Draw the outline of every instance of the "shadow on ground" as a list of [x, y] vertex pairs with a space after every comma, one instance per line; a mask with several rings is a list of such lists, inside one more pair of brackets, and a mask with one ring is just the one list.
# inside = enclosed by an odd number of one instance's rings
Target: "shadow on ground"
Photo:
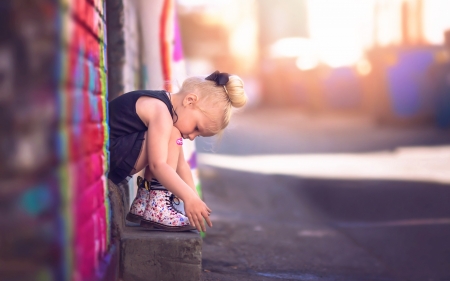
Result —
[[448, 185], [421, 182], [366, 180], [326, 180], [246, 173], [203, 166], [201, 177], [206, 202], [213, 210], [213, 228], [208, 230], [203, 247], [203, 280], [450, 280], [450, 203], [450, 190]]
[[[200, 173], [205, 200], [212, 209], [213, 228], [208, 230], [203, 247], [203, 280], [340, 280], [344, 281], [379, 280], [450, 280], [450, 185], [413, 181], [409, 179], [395, 181], [330, 179], [258, 174], [208, 166], [199, 164]], [[450, 141], [449, 131], [426, 125], [408, 127], [381, 125], [373, 120], [359, 116], [317, 116], [302, 114], [299, 110], [259, 108], [236, 114], [221, 141], [202, 138], [196, 142], [199, 153], [216, 152], [224, 155], [317, 154], [376, 152], [396, 149], [400, 147], [448, 145]], [[416, 167], [418, 172], [431, 171], [439, 174], [436, 165], [444, 171], [446, 166], [445, 157], [439, 154], [435, 155], [442, 160], [437, 164], [431, 156], [422, 167]], [[376, 167], [370, 166], [370, 158], [368, 168], [377, 173]]]

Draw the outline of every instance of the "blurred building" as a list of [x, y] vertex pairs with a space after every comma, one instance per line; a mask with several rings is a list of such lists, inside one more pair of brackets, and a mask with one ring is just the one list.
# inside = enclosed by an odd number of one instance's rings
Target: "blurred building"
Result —
[[180, 29], [183, 42], [183, 50], [185, 54], [186, 67], [188, 75], [208, 75], [216, 70], [238, 75], [244, 80], [246, 91], [250, 98], [249, 106], [258, 103], [259, 93], [259, 84], [257, 76], [260, 52], [258, 41], [261, 28], [258, 24], [258, 9], [259, 1], [254, 0], [240, 1], [236, 0], [228, 1], [211, 1], [201, 0], [197, 1], [179, 0], [177, 6], [179, 13]]
[[[257, 14], [256, 15], [257, 1], [252, 0], [248, 1], [238, 1], [200, 1], [200, 3], [185, 1], [180, 1], [178, 6], [181, 31], [184, 41], [183, 48], [186, 55], [188, 66], [192, 65], [193, 68], [191, 72], [205, 71], [210, 72], [215, 67], [227, 72], [234, 73], [244, 76], [252, 73], [259, 57], [259, 51], [257, 43], [258, 37]], [[199, 67], [197, 71], [196, 64]]]
[[365, 1], [344, 0], [331, 2], [320, 1], [307, 1], [305, 6], [306, 12], [306, 24], [308, 32], [280, 39], [262, 47], [269, 48], [268, 56], [262, 57], [262, 97], [266, 104], [278, 104], [284, 106], [294, 105], [307, 111], [319, 113], [350, 113], [370, 115], [382, 122], [395, 123], [433, 123], [443, 126], [448, 123], [441, 111], [450, 111], [448, 105], [443, 106], [442, 101], [448, 99], [443, 91], [438, 92], [428, 86], [445, 82], [442, 78], [428, 74], [438, 65], [449, 63], [449, 54], [444, 45], [444, 31], [450, 28], [450, 22], [445, 13], [450, 9], [448, 1], [437, 1], [406, 0], [386, 1], [381, 0]]
[[[450, 110], [447, 104], [447, 94], [429, 85], [446, 83], [445, 79], [429, 74], [441, 65], [449, 63], [449, 53], [444, 44], [444, 32], [450, 28], [450, 17], [446, 16], [450, 8], [450, 2], [445, 0], [371, 0], [365, 1], [351, 0], [329, 1], [324, 0], [244, 1], [215, 1], [179, 1], [182, 33], [186, 40], [185, 48], [188, 64], [197, 72], [206, 69], [226, 69], [244, 76], [251, 84], [250, 99], [255, 98], [262, 106], [293, 106], [304, 112], [323, 113], [338, 113], [368, 115], [382, 122], [404, 124], [433, 123], [443, 127], [450, 122], [444, 113]], [[235, 40], [239, 31], [246, 39]], [[233, 51], [233, 45], [241, 46], [239, 52]]]

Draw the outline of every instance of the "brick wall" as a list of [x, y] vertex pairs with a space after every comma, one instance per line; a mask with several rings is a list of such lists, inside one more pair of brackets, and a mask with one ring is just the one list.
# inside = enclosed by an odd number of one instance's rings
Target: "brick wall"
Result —
[[2, 236], [0, 240], [0, 280], [96, 280], [104, 278], [114, 249], [110, 244], [109, 217], [109, 204], [106, 192], [106, 174], [108, 166], [107, 83], [105, 21], [105, 4], [103, 0], [52, 0], [30, 1], [13, 0], [0, 3], [0, 19], [2, 26], [0, 37], [0, 155], [1, 216], [0, 221]]
[[79, 280], [90, 280], [94, 274], [101, 274], [100, 262], [107, 254], [109, 242], [109, 205], [106, 184], [106, 174], [108, 167], [108, 157], [107, 92], [106, 37], [105, 4], [103, 0], [62, 0], [60, 17], [61, 31], [61, 42], [59, 66], [61, 70], [58, 77], [61, 116], [59, 120], [60, 128], [59, 141], [64, 147], [62, 158], [63, 164], [60, 168], [61, 180], [61, 189], [65, 191], [66, 207], [63, 214], [66, 229], [65, 234], [65, 242], [66, 267], [70, 275]]

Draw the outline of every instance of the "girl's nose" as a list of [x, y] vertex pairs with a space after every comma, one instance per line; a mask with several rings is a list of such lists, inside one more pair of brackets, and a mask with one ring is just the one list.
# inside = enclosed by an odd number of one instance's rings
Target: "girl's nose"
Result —
[[195, 132], [188, 135], [188, 136], [191, 141], [192, 141], [197, 137], [199, 136], [199, 133], [197, 132]]

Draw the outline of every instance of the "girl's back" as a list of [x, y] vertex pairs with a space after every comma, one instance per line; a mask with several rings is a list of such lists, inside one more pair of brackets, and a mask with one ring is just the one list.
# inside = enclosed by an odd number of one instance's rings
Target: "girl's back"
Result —
[[145, 125], [136, 112], [136, 103], [139, 98], [143, 96], [153, 97], [160, 100], [165, 103], [171, 115], [172, 115], [172, 106], [166, 91], [137, 90], [139, 91], [135, 91], [129, 92], [118, 97], [109, 103], [109, 110], [110, 138], [113, 139], [138, 132], [145, 131], [149, 128]]

